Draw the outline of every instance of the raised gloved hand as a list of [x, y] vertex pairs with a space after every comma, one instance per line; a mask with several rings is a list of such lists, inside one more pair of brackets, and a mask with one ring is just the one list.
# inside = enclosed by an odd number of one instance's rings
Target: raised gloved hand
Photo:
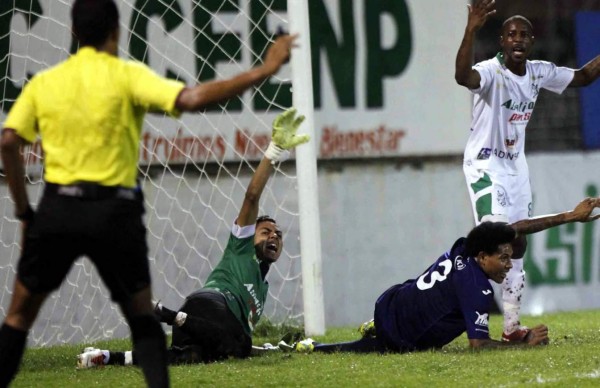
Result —
[[272, 140], [265, 152], [265, 156], [272, 161], [281, 161], [284, 151], [292, 149], [298, 145], [303, 144], [309, 141], [310, 137], [306, 134], [300, 135], [296, 135], [297, 130], [306, 117], [302, 115], [295, 116], [297, 112], [295, 108], [290, 108], [277, 116], [273, 121]]

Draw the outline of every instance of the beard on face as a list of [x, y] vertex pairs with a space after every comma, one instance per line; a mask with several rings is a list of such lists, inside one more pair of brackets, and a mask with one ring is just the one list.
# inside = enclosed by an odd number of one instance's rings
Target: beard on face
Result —
[[254, 245], [255, 247], [255, 251], [257, 258], [261, 261], [267, 262], [268, 263], [272, 263], [276, 261], [278, 257], [277, 256], [277, 252], [269, 249], [267, 247], [269, 243], [267, 239]]

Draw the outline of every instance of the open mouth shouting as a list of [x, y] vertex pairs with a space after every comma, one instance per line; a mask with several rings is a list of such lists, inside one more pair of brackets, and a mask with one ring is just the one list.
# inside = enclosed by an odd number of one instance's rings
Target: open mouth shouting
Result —
[[266, 246], [266, 250], [268, 250], [274, 253], [277, 253], [279, 248], [277, 243], [275, 242], [267, 242]]
[[514, 45], [512, 49], [512, 56], [516, 59], [525, 59], [526, 53], [526, 47], [523, 45]]

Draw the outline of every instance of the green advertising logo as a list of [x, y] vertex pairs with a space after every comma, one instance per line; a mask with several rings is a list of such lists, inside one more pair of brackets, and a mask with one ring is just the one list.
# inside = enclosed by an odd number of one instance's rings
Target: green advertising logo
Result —
[[[368, 108], [384, 107], [384, 80], [388, 78], [400, 76], [407, 67], [412, 51], [411, 25], [406, 0], [363, 0], [362, 4], [364, 11], [361, 20], [354, 20], [354, 8], [359, 0], [340, 0], [335, 10], [333, 6], [326, 6], [328, 0], [309, 0], [309, 9], [314, 96], [315, 107], [321, 107], [321, 77], [322, 59], [326, 55], [335, 95], [340, 106], [346, 108], [357, 107], [357, 65], [358, 61], [364, 61], [366, 72], [363, 82], [366, 98], [364, 105]], [[252, 56], [251, 63], [256, 65], [264, 53], [270, 37], [265, 32], [275, 34], [267, 28], [267, 15], [271, 12], [286, 12], [287, 0], [253, 0], [249, 2], [248, 24], [249, 36], [242, 36], [234, 31], [214, 32], [212, 20], [215, 15], [240, 13], [242, 0], [213, 0], [191, 1], [191, 15], [185, 15], [182, 6], [184, 0], [136, 0], [129, 20], [122, 20], [128, 27], [128, 51], [133, 58], [148, 63], [148, 29], [151, 18], [159, 18], [166, 32], [173, 32], [189, 19], [194, 28], [195, 34], [190, 45], [196, 56], [195, 68], [196, 79], [189, 79], [176, 68], [167, 68], [165, 76], [180, 79], [189, 84], [215, 78], [218, 64], [241, 60], [243, 51], [248, 50]], [[0, 79], [0, 91], [4, 109], [6, 113], [22, 89], [14, 85], [10, 70], [10, 28], [12, 19], [15, 15], [24, 14], [30, 30], [44, 12], [38, 0], [0, 1], [0, 73], [7, 76]], [[290, 106], [292, 102], [290, 83], [276, 81], [272, 79], [260, 86], [260, 91], [253, 94], [253, 107], [255, 111], [264, 111], [274, 106]], [[392, 21], [395, 41], [383, 47], [382, 22], [384, 17]], [[366, 45], [365, 50], [358, 50], [357, 41], [363, 39], [357, 36], [357, 23], [361, 23], [365, 35]], [[227, 110], [234, 112], [243, 110], [241, 99], [235, 99], [227, 103]], [[340, 28], [339, 38], [335, 32], [334, 23], [338, 23]], [[337, 18], [330, 19], [328, 11], [337, 12]], [[76, 44], [71, 42], [70, 52], [76, 51]], [[358, 53], [364, 53], [364, 58], [358, 58]]]
[[[529, 246], [525, 256], [524, 266], [527, 273], [527, 280], [532, 285], [561, 285], [581, 283], [586, 284], [599, 281], [600, 274], [592, 272], [594, 257], [597, 261], [600, 256], [594, 249], [594, 237], [596, 233], [596, 221], [587, 223], [575, 223], [563, 225], [550, 229], [544, 233], [529, 236]], [[544, 239], [544, 246], [547, 253], [542, 257], [533, 258], [535, 254], [531, 242], [535, 239]], [[589, 185], [586, 190], [586, 195], [590, 197], [596, 197], [599, 189], [594, 185]], [[567, 271], [563, 269], [565, 260]]]
[[[363, 0], [364, 16], [363, 20], [366, 37], [366, 65], [367, 73], [365, 83], [367, 100], [365, 106], [375, 108], [383, 106], [383, 82], [386, 77], [397, 77], [406, 69], [411, 55], [412, 45], [411, 25], [406, 1]], [[328, 13], [323, 0], [311, 0], [309, 4], [310, 15], [311, 49], [315, 108], [321, 107], [321, 55], [326, 54], [338, 103], [342, 107], [352, 108], [357, 106], [356, 99], [355, 81], [357, 77], [357, 41], [354, 14], [354, 0], [339, 0], [340, 40], [336, 36], [332, 21], [327, 17]], [[392, 46], [384, 49], [381, 44], [382, 15], [390, 17], [394, 22], [396, 30], [396, 40]]]

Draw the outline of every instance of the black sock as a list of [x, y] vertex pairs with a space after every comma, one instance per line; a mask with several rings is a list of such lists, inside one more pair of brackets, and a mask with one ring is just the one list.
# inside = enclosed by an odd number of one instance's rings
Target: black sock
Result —
[[107, 363], [107, 365], [125, 365], [125, 353], [123, 352], [117, 352], [109, 351], [109, 359]]
[[28, 332], [12, 328], [4, 323], [0, 329], [0, 387], [7, 387], [17, 373], [25, 348]]
[[129, 322], [132, 334], [132, 337], [136, 359], [142, 369], [145, 376], [146, 382], [149, 387], [169, 387], [169, 378], [167, 366], [167, 352], [165, 335], [160, 324], [153, 315], [143, 315], [131, 318]]
[[164, 306], [162, 306], [159, 310], [155, 310], [155, 312], [160, 322], [163, 322], [169, 325], [173, 325], [173, 321], [174, 322], [177, 315], [177, 311], [175, 311], [171, 310]]
[[377, 338], [363, 338], [356, 341], [340, 343], [328, 344], [315, 344], [314, 351], [329, 353], [338, 352], [370, 353], [375, 352], [383, 353], [385, 351], [385, 347], [378, 342]]

